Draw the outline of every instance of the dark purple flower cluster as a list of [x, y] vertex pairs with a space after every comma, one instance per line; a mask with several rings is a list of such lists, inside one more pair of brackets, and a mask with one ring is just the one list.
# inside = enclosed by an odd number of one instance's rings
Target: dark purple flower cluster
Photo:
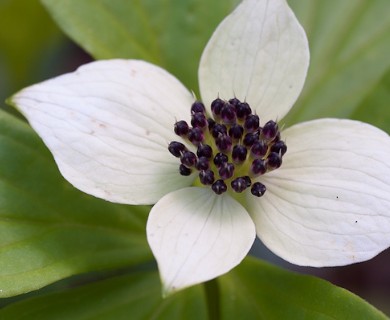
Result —
[[[191, 107], [191, 126], [184, 120], [177, 121], [174, 126], [174, 132], [184, 140], [183, 142], [173, 141], [169, 144], [168, 149], [172, 155], [180, 159], [181, 163], [179, 169], [180, 174], [184, 176], [190, 175], [194, 172], [198, 172], [199, 182], [204, 185], [209, 185], [216, 194], [221, 194], [227, 191], [229, 186], [234, 191], [240, 193], [249, 188], [252, 194], [259, 197], [265, 193], [266, 187], [259, 181], [251, 182], [256, 178], [281, 166], [283, 156], [287, 150], [286, 144], [281, 140], [278, 125], [275, 121], [270, 120], [260, 127], [260, 117], [253, 113], [248, 103], [239, 101], [236, 97], [227, 101], [218, 98], [211, 103], [212, 118], [208, 116], [204, 104], [198, 100]], [[186, 144], [193, 146], [187, 148]]]

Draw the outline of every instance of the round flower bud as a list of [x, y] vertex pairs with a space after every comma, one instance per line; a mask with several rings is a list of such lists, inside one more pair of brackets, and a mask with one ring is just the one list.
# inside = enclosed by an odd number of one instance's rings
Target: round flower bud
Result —
[[182, 154], [186, 149], [185, 145], [182, 143], [175, 141], [173, 141], [169, 143], [168, 148], [169, 151], [172, 155], [176, 157], [180, 157]]
[[198, 160], [196, 164], [196, 169], [200, 171], [204, 170], [208, 170], [210, 166], [210, 164], [209, 159], [208, 159], [205, 157], [201, 157], [199, 158], [198, 159]]
[[247, 182], [245, 178], [243, 177], [239, 177], [233, 180], [232, 179], [231, 186], [232, 188], [235, 192], [240, 193], [244, 191], [247, 187]]
[[236, 98], [233, 98], [228, 101], [228, 102], [236, 108], [241, 102]]
[[214, 180], [214, 172], [211, 170], [203, 170], [205, 171], [200, 171], [199, 176], [201, 183], [205, 185], [209, 185], [213, 184]]
[[197, 160], [197, 158], [195, 154], [193, 152], [189, 151], [185, 151], [181, 157], [180, 159], [182, 164], [186, 166], [187, 167], [191, 167], [195, 165]]
[[216, 138], [222, 134], [225, 135], [227, 134], [227, 129], [225, 125], [216, 123], [218, 124], [216, 124], [214, 125], [211, 131], [212, 136], [215, 138]]
[[238, 119], [244, 119], [252, 113], [252, 111], [248, 103], [244, 102], [240, 102], [236, 107], [236, 114]]
[[213, 153], [213, 151], [210, 145], [206, 144], [200, 144], [197, 149], [197, 156], [200, 157], [206, 157], [204, 158], [210, 159], [212, 157]]
[[217, 153], [216, 156], [215, 156], [213, 161], [216, 166], [219, 167], [228, 162], [228, 156], [226, 154], [222, 153]]
[[257, 182], [253, 184], [251, 189], [251, 193], [256, 196], [259, 197], [263, 196], [266, 191], [266, 186], [259, 182]]
[[256, 131], [259, 127], [260, 120], [258, 115], [250, 114], [252, 115], [248, 115], [245, 120], [244, 127], [245, 128], [247, 132], [252, 132]]
[[201, 128], [195, 127], [196, 128], [191, 128], [188, 134], [188, 138], [193, 144], [197, 146], [198, 145], [203, 142], [204, 138], [204, 134]]
[[207, 127], [208, 126], [208, 122], [205, 115], [202, 113], [193, 113], [191, 119], [191, 125], [194, 127], [202, 128], [202, 129]]
[[233, 148], [232, 152], [232, 156], [233, 162], [237, 163], [241, 163], [245, 161], [247, 156], [247, 149], [245, 146], [241, 145], [235, 145]]
[[194, 113], [200, 113], [204, 114], [206, 110], [204, 104], [202, 102], [198, 101], [197, 101], [193, 103], [191, 107], [191, 111], [192, 115]]
[[280, 167], [282, 163], [282, 158], [280, 154], [275, 152], [272, 152], [268, 155], [267, 160], [268, 168], [271, 169], [276, 169]]
[[229, 136], [234, 140], [240, 140], [242, 137], [244, 132], [244, 128], [240, 125], [238, 124], [234, 124], [230, 127], [229, 132]]
[[221, 110], [221, 114], [220, 114], [222, 121], [226, 124], [231, 124], [235, 123], [236, 119], [236, 114], [235, 107], [229, 103], [225, 103]]
[[244, 138], [243, 140], [243, 144], [248, 147], [250, 147], [259, 139], [259, 135], [257, 131], [253, 133], [247, 133]]
[[221, 179], [220, 179], [216, 181], [212, 184], [212, 187], [211, 187], [214, 192], [219, 195], [227, 191], [227, 186], [225, 182]]
[[232, 146], [232, 141], [231, 137], [225, 134], [222, 134], [218, 136], [215, 141], [219, 151], [223, 152], [227, 152], [231, 150]]
[[281, 140], [279, 140], [273, 144], [271, 148], [271, 152], [279, 153], [283, 156], [286, 152], [287, 151], [287, 147], [285, 143]]
[[177, 122], [176, 122], [174, 126], [174, 131], [177, 135], [182, 136], [188, 135], [189, 127], [186, 121], [182, 120], [181, 120]]
[[221, 110], [225, 103], [222, 99], [216, 98], [211, 104], [211, 110], [214, 117], [218, 119], [221, 113]]
[[258, 157], [259, 158], [263, 157], [267, 154], [268, 150], [268, 147], [266, 143], [262, 140], [259, 140], [254, 142], [251, 148], [251, 152], [254, 157]]
[[231, 163], [226, 163], [222, 164], [218, 171], [220, 177], [224, 180], [228, 179], [232, 177], [234, 173], [234, 165]]
[[269, 121], [263, 126], [262, 131], [262, 137], [268, 141], [272, 140], [277, 136], [278, 132], [278, 124], [275, 122], [271, 120], [272, 121]]
[[252, 162], [250, 170], [253, 176], [258, 176], [263, 174], [266, 173], [267, 169], [267, 162], [264, 160], [260, 159], [256, 159]]
[[246, 182], [246, 186], [248, 187], [251, 186], [251, 182], [252, 183], [250, 178], [251, 177], [247, 176], [242, 177], [244, 178]]
[[179, 167], [179, 171], [181, 175], [185, 176], [189, 176], [192, 172], [192, 170], [184, 165], [182, 163]]

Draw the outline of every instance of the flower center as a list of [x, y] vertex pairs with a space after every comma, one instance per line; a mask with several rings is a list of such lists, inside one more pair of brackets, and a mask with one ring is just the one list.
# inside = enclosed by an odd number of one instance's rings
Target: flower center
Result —
[[283, 156], [287, 150], [286, 144], [282, 141], [277, 122], [270, 120], [261, 127], [259, 116], [253, 113], [248, 103], [239, 101], [236, 97], [227, 101], [218, 98], [211, 103], [212, 117], [208, 117], [205, 107], [202, 102], [196, 101], [191, 107], [191, 126], [184, 120], [177, 121], [174, 126], [175, 133], [185, 140], [185, 144], [177, 141], [170, 142], [168, 149], [172, 155], [180, 159], [179, 173], [185, 177], [197, 171], [199, 184], [210, 187], [218, 195], [230, 190], [233, 192], [240, 193], [249, 188], [254, 196], [260, 197], [266, 192], [266, 186], [258, 181], [260, 176], [281, 166]]

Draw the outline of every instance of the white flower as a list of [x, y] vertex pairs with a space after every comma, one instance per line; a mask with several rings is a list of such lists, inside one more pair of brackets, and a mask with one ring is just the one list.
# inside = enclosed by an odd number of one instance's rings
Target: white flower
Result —
[[[228, 191], [219, 196], [208, 186], [201, 185], [195, 173], [185, 176], [178, 174], [179, 160], [166, 150], [171, 141], [182, 141], [189, 149], [193, 148], [173, 132], [173, 126], [178, 119], [190, 122], [190, 110], [195, 98], [180, 82], [167, 72], [146, 62], [133, 60], [110, 60], [90, 63], [69, 74], [26, 88], [12, 97], [12, 102], [25, 116], [52, 152], [62, 175], [80, 190], [110, 201], [128, 204], [155, 204], [150, 213], [147, 226], [148, 241], [157, 260], [165, 294], [217, 277], [235, 267], [247, 255], [256, 235], [274, 252], [286, 260], [299, 265], [320, 266], [343, 265], [370, 259], [390, 245], [390, 166], [388, 160], [390, 153], [390, 141], [387, 134], [367, 124], [350, 120], [322, 119], [299, 124], [284, 130], [281, 135], [288, 147], [281, 167], [258, 177], [252, 177], [252, 185], [259, 181], [268, 189], [263, 197], [253, 196], [249, 189], [237, 194], [228, 184]], [[199, 69], [200, 95], [209, 115], [211, 102], [218, 97], [227, 100], [235, 97], [248, 103], [263, 125], [269, 120], [280, 120], [289, 111], [302, 89], [309, 62], [309, 51], [305, 34], [285, 0], [245, 0], [218, 27], [204, 50]], [[236, 171], [248, 170], [251, 162], [249, 154], [243, 165], [238, 165]]]

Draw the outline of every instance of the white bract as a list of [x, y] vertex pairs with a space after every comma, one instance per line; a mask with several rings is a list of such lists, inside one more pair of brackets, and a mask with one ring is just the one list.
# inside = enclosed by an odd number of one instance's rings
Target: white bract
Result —
[[[181, 140], [172, 130], [176, 120], [190, 120], [190, 107], [195, 98], [177, 79], [157, 66], [139, 60], [110, 60], [90, 63], [73, 72], [24, 89], [11, 98], [12, 103], [20, 110], [50, 149], [63, 176], [80, 190], [109, 201], [128, 204], [154, 204], [147, 223], [147, 237], [157, 262], [166, 294], [216, 277], [232, 269], [247, 255], [256, 235], [274, 252], [286, 260], [299, 265], [318, 266], [344, 265], [370, 259], [390, 245], [390, 166], [388, 161], [390, 153], [390, 140], [387, 134], [367, 124], [351, 120], [323, 119], [299, 124], [282, 131], [282, 137], [289, 147], [281, 167], [258, 178], [268, 189], [262, 198], [254, 197], [247, 189], [238, 197], [230, 191], [218, 196], [207, 186], [194, 186], [197, 175], [181, 176], [178, 172], [179, 161], [167, 151], [168, 142]], [[210, 103], [218, 97], [227, 100], [234, 97], [247, 102], [263, 123], [269, 120], [281, 120], [295, 102], [303, 86], [309, 62], [309, 51], [305, 34], [285, 0], [245, 0], [218, 27], [204, 50], [199, 66], [199, 81], [201, 97], [210, 115]]]

